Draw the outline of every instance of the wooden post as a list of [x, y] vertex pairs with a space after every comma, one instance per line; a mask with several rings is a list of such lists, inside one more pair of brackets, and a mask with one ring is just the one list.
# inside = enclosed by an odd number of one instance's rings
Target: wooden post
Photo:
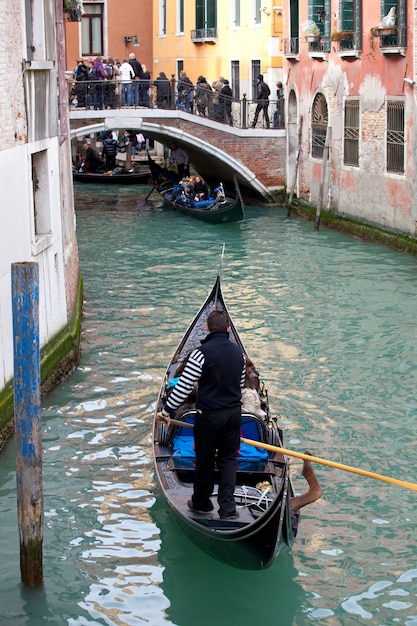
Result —
[[291, 212], [291, 208], [292, 202], [297, 180], [299, 162], [300, 158], [301, 147], [302, 137], [302, 117], [300, 117], [299, 123], [298, 136], [296, 156], [294, 168], [294, 175], [289, 198], [288, 203], [287, 211], [287, 215], [290, 216]]
[[125, 167], [127, 171], [131, 171], [129, 170], [132, 169], [132, 159], [131, 161], [132, 153], [132, 143], [130, 139], [129, 141], [126, 145], [126, 156]]
[[13, 324], [14, 366], [14, 417], [16, 448], [16, 466], [18, 522], [20, 545], [20, 564], [22, 583], [32, 587], [40, 585], [43, 581], [42, 559], [43, 525], [44, 512], [42, 478], [42, 450], [40, 368], [39, 311], [39, 269], [37, 263], [12, 263], [12, 302]]
[[320, 220], [321, 216], [321, 211], [323, 203], [324, 184], [325, 180], [326, 170], [329, 154], [329, 146], [331, 141], [332, 131], [331, 127], [328, 126], [327, 128], [324, 147], [323, 152], [321, 174], [320, 180], [319, 195], [315, 220], [314, 229], [317, 230], [319, 229]]

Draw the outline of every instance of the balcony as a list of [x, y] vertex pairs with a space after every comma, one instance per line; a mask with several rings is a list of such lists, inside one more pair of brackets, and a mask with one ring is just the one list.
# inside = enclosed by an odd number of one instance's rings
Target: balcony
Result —
[[299, 37], [291, 37], [291, 38], [283, 40], [283, 52], [286, 58], [291, 59], [298, 59], [299, 51]]
[[217, 43], [217, 28], [206, 28], [202, 29], [191, 30], [191, 41], [194, 43], [208, 43], [213, 44]]

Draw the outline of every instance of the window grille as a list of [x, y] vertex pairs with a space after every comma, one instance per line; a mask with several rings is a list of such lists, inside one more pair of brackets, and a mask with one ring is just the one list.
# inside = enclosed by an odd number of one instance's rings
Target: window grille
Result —
[[360, 133], [359, 129], [360, 119], [360, 113], [359, 100], [346, 100], [345, 105], [344, 136], [344, 164], [348, 165], [357, 166], [359, 165], [359, 139]]
[[386, 146], [387, 158], [386, 167], [387, 171], [401, 174], [404, 173], [405, 145], [404, 102], [399, 100], [387, 101], [387, 131]]
[[313, 157], [319, 158], [323, 156], [323, 152], [328, 124], [328, 109], [326, 100], [324, 95], [319, 93], [316, 96], [313, 103], [312, 112], [312, 151], [311, 153]]

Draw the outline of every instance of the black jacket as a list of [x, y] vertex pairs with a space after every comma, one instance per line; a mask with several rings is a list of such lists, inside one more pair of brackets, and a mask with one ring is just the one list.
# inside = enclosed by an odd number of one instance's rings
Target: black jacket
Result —
[[142, 66], [141, 65], [137, 59], [130, 59], [129, 62], [133, 69], [135, 74], [135, 78], [141, 79], [143, 74]]
[[118, 142], [114, 139], [110, 137], [111, 138], [106, 138], [103, 142], [103, 152], [104, 154], [109, 156], [113, 156], [117, 154], [117, 148]]
[[196, 405], [198, 409], [222, 409], [240, 405], [241, 399], [242, 374], [245, 370], [244, 359], [241, 349], [229, 339], [227, 331], [213, 331], [204, 339], [199, 350], [204, 356], [203, 366], [198, 388], [198, 397]]

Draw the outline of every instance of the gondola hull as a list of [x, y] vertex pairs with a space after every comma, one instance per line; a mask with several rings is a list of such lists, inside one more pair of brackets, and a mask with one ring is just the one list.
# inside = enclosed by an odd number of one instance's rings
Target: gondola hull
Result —
[[[157, 420], [157, 414], [166, 398], [169, 381], [173, 376], [179, 363], [197, 346], [205, 335], [205, 322], [210, 311], [214, 308], [227, 310], [224, 302], [218, 277], [208, 298], [182, 339], [168, 367], [156, 404], [154, 423], [154, 459], [157, 477], [164, 497], [176, 522], [191, 540], [204, 551], [220, 561], [241, 569], [259, 570], [268, 567], [282, 550], [292, 544], [298, 527], [298, 516], [290, 515], [290, 498], [294, 495], [290, 479], [288, 462], [282, 454], [270, 453], [267, 458], [246, 460], [239, 456], [235, 497], [239, 518], [234, 520], [221, 520], [215, 508], [210, 514], [200, 514], [189, 510], [186, 503], [192, 496], [195, 464], [195, 459], [177, 454], [175, 450], [175, 438], [185, 432], [192, 433], [193, 410], [185, 411], [179, 421], [192, 422], [188, 429], [178, 426], [168, 428]], [[259, 432], [267, 433], [265, 439], [271, 443], [280, 443], [276, 422], [268, 417]], [[233, 323], [229, 338], [245, 350]], [[252, 420], [259, 426], [259, 418], [244, 413], [242, 423], [253, 427]], [[269, 485], [270, 489], [262, 491], [260, 485]], [[212, 495], [212, 502], [216, 506], [216, 494]], [[215, 479], [217, 485], [218, 478], [216, 474]]]
[[130, 172], [119, 173], [114, 175], [96, 172], [77, 172], [73, 171], [73, 181], [86, 183], [124, 185], [141, 184], [143, 185], [148, 184], [150, 174], [149, 171], [128, 173]]
[[245, 217], [245, 207], [237, 181], [235, 179], [235, 196], [233, 197], [226, 195], [220, 198], [214, 198], [209, 202], [205, 202], [206, 206], [198, 206], [203, 203], [190, 203], [179, 198], [173, 201], [173, 189], [179, 181], [179, 177], [174, 173], [156, 164], [151, 157], [148, 157], [149, 168], [151, 172], [149, 182], [156, 189], [167, 204], [172, 208], [180, 213], [208, 223], [219, 224], [243, 221]]

